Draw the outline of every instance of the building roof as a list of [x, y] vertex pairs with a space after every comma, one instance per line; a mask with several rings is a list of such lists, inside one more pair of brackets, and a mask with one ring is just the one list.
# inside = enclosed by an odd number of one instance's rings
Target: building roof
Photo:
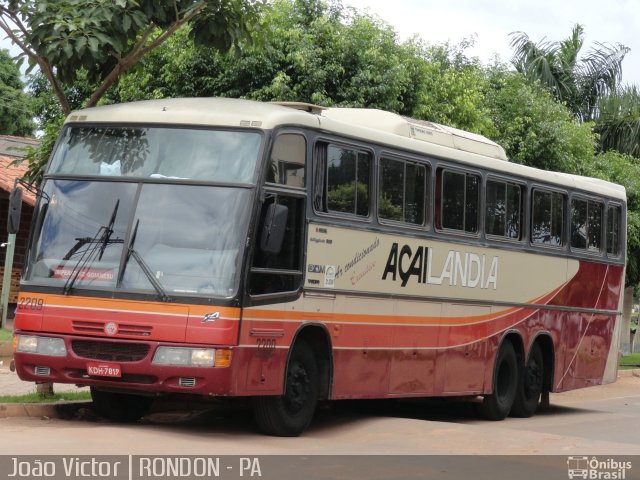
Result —
[[[16, 160], [25, 156], [24, 148], [28, 146], [38, 146], [38, 141], [34, 139], [11, 136], [0, 135], [0, 189], [9, 192], [13, 189], [16, 178], [22, 178], [29, 167], [26, 161], [17, 166], [10, 165]], [[35, 206], [36, 199], [34, 194], [23, 189], [23, 201], [31, 206]]]
[[39, 144], [38, 140], [30, 138], [21, 137], [6, 135], [0, 135], [0, 155], [6, 155], [12, 157], [23, 158], [26, 154], [25, 147], [31, 146], [35, 147]]

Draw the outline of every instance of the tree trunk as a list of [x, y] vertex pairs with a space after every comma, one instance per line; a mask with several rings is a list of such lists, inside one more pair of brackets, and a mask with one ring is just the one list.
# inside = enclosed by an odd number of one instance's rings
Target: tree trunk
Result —
[[620, 339], [620, 343], [619, 350], [622, 355], [627, 355], [631, 352], [630, 347], [630, 334], [629, 336], [631, 321], [633, 302], [634, 298], [633, 297], [634, 287], [626, 287], [624, 290], [624, 295]]

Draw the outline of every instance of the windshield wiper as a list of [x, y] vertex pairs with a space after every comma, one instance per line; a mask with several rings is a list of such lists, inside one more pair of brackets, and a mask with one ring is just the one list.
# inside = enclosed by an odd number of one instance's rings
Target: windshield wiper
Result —
[[[117, 239], [111, 240], [110, 238], [113, 233], [113, 228], [119, 205], [119, 199], [118, 199], [112, 213], [110, 221], [107, 226], [101, 226], [95, 237], [83, 237], [75, 238], [76, 242], [65, 255], [62, 260], [70, 260], [78, 251], [81, 247], [87, 244], [100, 244], [100, 254], [98, 260], [101, 260], [107, 244], [124, 243], [124, 239]], [[82, 253], [88, 253], [86, 251]]]
[[107, 245], [117, 243], [124, 243], [123, 239], [111, 239], [119, 205], [120, 200], [118, 199], [115, 205], [108, 226], [101, 226], [94, 237], [86, 237], [76, 238], [76, 243], [67, 253], [62, 259], [66, 261], [76, 254], [81, 247], [87, 244], [92, 244], [84, 252], [73, 268], [63, 288], [63, 294], [68, 295], [81, 273], [95, 261], [96, 257], [101, 260]]
[[139, 266], [154, 288], [160, 300], [166, 302], [170, 302], [171, 298], [167, 295], [165, 290], [159, 281], [155, 276], [145, 261], [134, 248], [134, 246], [137, 235], [140, 220], [138, 219], [132, 233], [127, 252], [118, 280], [118, 284], [120, 284], [123, 278], [128, 263], [131, 257], [135, 259]]

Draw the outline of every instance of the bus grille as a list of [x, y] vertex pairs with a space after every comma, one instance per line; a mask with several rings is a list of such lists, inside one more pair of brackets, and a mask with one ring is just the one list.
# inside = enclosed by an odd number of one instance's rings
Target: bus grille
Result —
[[145, 358], [149, 350], [149, 345], [132, 343], [119, 343], [79, 340], [73, 340], [71, 344], [73, 352], [79, 357], [107, 361], [130, 362], [140, 361]]
[[[104, 333], [106, 322], [86, 321], [73, 321], [72, 324], [74, 330], [81, 333], [87, 333], [91, 334], [100, 333]], [[153, 327], [145, 325], [136, 325], [118, 324], [118, 334], [122, 335], [139, 336], [150, 336]]]

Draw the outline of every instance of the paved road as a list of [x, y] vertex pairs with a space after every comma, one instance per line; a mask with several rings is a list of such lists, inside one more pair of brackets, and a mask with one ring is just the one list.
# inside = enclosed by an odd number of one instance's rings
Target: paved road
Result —
[[489, 422], [478, 420], [472, 407], [467, 404], [435, 401], [421, 402], [377, 401], [340, 402], [320, 411], [308, 432], [298, 439], [264, 437], [255, 433], [249, 412], [240, 406], [191, 415], [180, 414], [151, 416], [136, 425], [119, 425], [102, 420], [87, 412], [72, 420], [25, 418], [0, 418], [0, 452], [15, 454], [142, 454], [189, 455], [340, 454], [544, 454], [571, 455], [614, 454], [630, 455], [640, 453], [640, 377], [625, 377], [610, 385], [551, 395], [552, 406], [530, 419], [509, 418], [501, 422]]
[[[240, 475], [238, 460], [224, 455], [258, 456], [262, 478], [273, 479], [417, 479], [434, 478], [492, 480], [566, 479], [568, 456], [578, 456], [608, 460], [613, 455], [638, 455], [640, 451], [640, 377], [623, 377], [613, 384], [550, 396], [552, 405], [531, 419], [509, 418], [499, 423], [477, 420], [473, 406], [456, 402], [424, 401], [417, 402], [377, 401], [338, 402], [320, 411], [308, 432], [296, 439], [266, 437], [255, 433], [250, 412], [241, 405], [190, 414], [180, 412], [151, 415], [136, 425], [119, 425], [98, 418], [89, 410], [80, 411], [76, 418], [69, 420], [38, 418], [0, 418], [0, 461], [0, 478], [6, 478], [12, 470], [10, 455], [19, 455], [18, 459], [39, 458], [28, 455], [59, 455], [48, 459], [60, 463], [66, 459], [80, 455], [162, 455], [182, 461], [186, 455], [217, 456], [224, 466], [220, 478], [248, 478]], [[167, 476], [165, 471], [143, 476], [139, 457], [117, 457], [130, 467], [131, 479]], [[635, 463], [623, 476], [602, 478], [640, 479], [640, 457], [622, 457]], [[343, 457], [347, 454], [365, 456]]]

